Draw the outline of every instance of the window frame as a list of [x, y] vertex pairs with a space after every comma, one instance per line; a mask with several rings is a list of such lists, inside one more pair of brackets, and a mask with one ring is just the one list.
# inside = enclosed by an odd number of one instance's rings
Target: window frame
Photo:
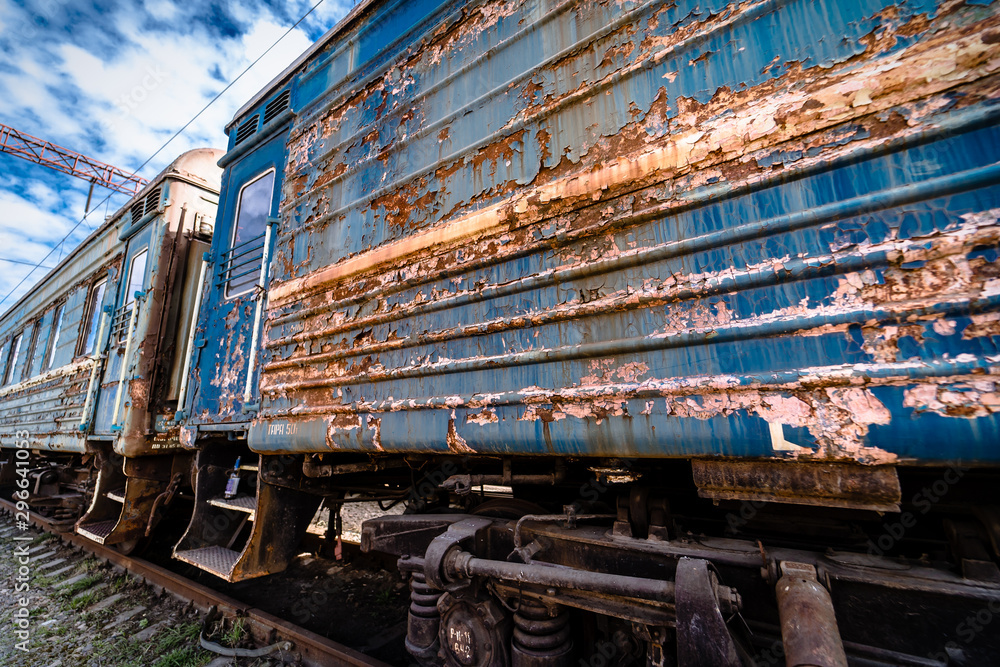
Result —
[[[245, 190], [253, 184], [270, 175], [274, 176], [271, 184], [267, 212], [265, 219], [270, 217], [274, 202], [274, 187], [277, 180], [275, 166], [271, 167], [246, 181], [240, 188], [236, 198], [236, 208], [233, 220], [229, 243], [223, 257], [235, 247], [236, 235], [239, 229], [239, 217], [242, 207], [242, 197]], [[259, 283], [260, 273], [263, 269], [263, 251], [262, 259], [256, 280], [249, 284], [248, 288], [242, 291], [229, 294], [229, 280], [222, 280], [222, 290], [224, 301], [230, 301], [236, 299], [254, 291], [255, 287]], [[267, 225], [265, 220], [265, 240]]]
[[[132, 255], [128, 263], [128, 271], [123, 275], [125, 292], [123, 296], [122, 305], [116, 310], [112, 325], [112, 335], [116, 334], [114, 329], [119, 326], [115, 343], [121, 346], [128, 338], [129, 325], [133, 311], [136, 307], [135, 291], [144, 291], [146, 274], [148, 267], [149, 246], [146, 245]], [[134, 289], [133, 282], [136, 266], [136, 262], [142, 258], [142, 274], [138, 290]], [[119, 315], [122, 319], [118, 319]]]
[[41, 372], [46, 372], [52, 370], [59, 339], [65, 314], [66, 301], [61, 301], [54, 306], [53, 313], [53, 319], [47, 343], [47, 349], [43, 359]]
[[40, 317], [31, 323], [32, 332], [27, 351], [25, 367], [22, 370], [21, 377], [21, 381], [29, 380], [36, 375], [33, 372], [33, 362], [36, 351], [40, 327], [42, 318]]
[[[77, 351], [77, 356], [90, 356], [95, 353], [100, 341], [96, 340], [99, 333], [96, 329], [100, 326], [100, 314], [103, 310], [103, 302], [106, 297], [110, 275], [104, 274], [101, 278], [95, 279], [88, 289], [87, 302], [85, 306], [85, 316], [82, 322], [81, 334]], [[100, 303], [96, 298], [96, 294], [101, 287], [105, 289], [101, 296]], [[93, 351], [88, 344], [92, 332], [94, 336]]]
[[13, 343], [18, 335], [14, 335], [7, 339], [0, 346], [0, 358], [2, 358], [2, 368], [0, 368], [0, 387], [7, 385], [7, 379], [10, 369], [10, 353]]
[[16, 367], [17, 358], [19, 354], [24, 331], [23, 327], [19, 332], [12, 337], [10, 343], [10, 347], [8, 351], [7, 363], [4, 374], [2, 386], [6, 386], [13, 383], [14, 379], [14, 371]]
[[[144, 291], [146, 274], [148, 267], [148, 262], [149, 246], [147, 245], [137, 252], [133, 254], [129, 262], [127, 275], [125, 277], [125, 285], [126, 293], [122, 305], [128, 306], [134, 303], [135, 299], [134, 295], [136, 291]], [[133, 290], [133, 281], [136, 261], [143, 258], [142, 273], [138, 290]]]

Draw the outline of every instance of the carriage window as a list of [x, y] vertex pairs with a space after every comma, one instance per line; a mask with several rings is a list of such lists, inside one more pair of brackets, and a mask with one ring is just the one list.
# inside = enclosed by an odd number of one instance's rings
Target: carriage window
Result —
[[128, 337], [135, 300], [135, 293], [143, 291], [148, 250], [144, 249], [132, 257], [130, 264], [123, 305], [116, 310], [111, 324], [112, 338], [120, 343]]
[[146, 266], [147, 250], [144, 249], [133, 257], [130, 268], [128, 285], [124, 303], [126, 305], [131, 304], [134, 300], [135, 293], [143, 290]]
[[89, 355], [94, 353], [97, 343], [98, 330], [107, 283], [107, 279], [104, 279], [94, 285], [91, 289], [86, 310], [87, 316], [86, 322], [87, 326], [85, 346], [80, 353]]
[[237, 205], [236, 221], [230, 250], [224, 256], [223, 277], [226, 298], [230, 298], [250, 291], [259, 281], [262, 264], [264, 241], [267, 219], [270, 214], [275, 171], [271, 170], [243, 187], [240, 193]]
[[10, 346], [6, 362], [6, 367], [3, 379], [3, 385], [9, 384], [13, 376], [13, 370], [18, 357], [22, 334], [18, 334], [13, 340]]
[[42, 371], [49, 370], [52, 368], [58, 344], [65, 309], [63, 304], [59, 304], [56, 308], [53, 317], [53, 325], [49, 339], [48, 345], [47, 358], [43, 364]]
[[32, 325], [32, 330], [31, 335], [21, 379], [28, 379], [34, 376], [34, 369], [35, 355], [41, 322], [41, 318]]

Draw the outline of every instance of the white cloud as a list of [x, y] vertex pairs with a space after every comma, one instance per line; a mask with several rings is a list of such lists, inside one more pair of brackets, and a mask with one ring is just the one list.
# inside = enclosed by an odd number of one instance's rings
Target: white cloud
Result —
[[[205, 9], [198, 3], [169, 0], [104, 9], [87, 20], [79, 19], [91, 8], [62, 0], [40, 0], [25, 7], [0, 0], [0, 118], [4, 123], [124, 169], [136, 169], [248, 65], [284, 34], [291, 22], [277, 15], [264, 3], [233, 2], [211, 20], [196, 17]], [[27, 168], [22, 172], [4, 173], [0, 185], [0, 245], [17, 249], [14, 258], [37, 262], [82, 217], [87, 184], [67, 175]], [[326, 0], [306, 21], [278, 43], [260, 62], [139, 173], [149, 179], [181, 153], [196, 146], [226, 146], [225, 128], [235, 111], [309, 47], [311, 39], [327, 30], [354, 6], [349, 0]], [[0, 263], [0, 299], [29, 269]], [[297, 0], [284, 8], [298, 19], [316, 0]], [[78, 243], [92, 228], [87, 222], [71, 238]], [[51, 265], [69, 249], [62, 248], [44, 263]], [[0, 305], [5, 311], [21, 294], [14, 294]], [[19, 293], [45, 273], [37, 270]], [[5, 159], [0, 164], [5, 170], [21, 162]], [[95, 205], [108, 193], [95, 190]]]

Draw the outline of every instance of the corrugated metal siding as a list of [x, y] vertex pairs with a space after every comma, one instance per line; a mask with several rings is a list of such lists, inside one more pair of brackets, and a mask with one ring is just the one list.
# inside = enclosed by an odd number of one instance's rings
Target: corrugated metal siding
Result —
[[[58, 271], [32, 290], [29, 296], [13, 310], [5, 314], [0, 324], [5, 334], [14, 333], [21, 324], [43, 313], [35, 351], [32, 377], [0, 389], [0, 444], [10, 444], [16, 431], [28, 431], [32, 448], [83, 452], [85, 447], [84, 434], [78, 430], [92, 366], [90, 359], [74, 359], [84, 317], [85, 304], [94, 272], [112, 270], [119, 262], [122, 245], [118, 240], [118, 227], [112, 225], [89, 241], [88, 247], [80, 252]], [[64, 300], [65, 306], [61, 332], [51, 371], [42, 369], [43, 358], [52, 329], [52, 304]], [[22, 344], [21, 358], [25, 358], [31, 330], [26, 327]]]
[[[302, 113], [292, 133], [265, 348], [262, 418], [251, 432], [251, 445], [265, 451], [341, 449], [651, 456], [723, 455], [840, 458], [865, 462], [1000, 461], [998, 316], [1000, 227], [1000, 132], [997, 128], [1000, 18], [995, 7], [880, 2], [548, 3], [526, 1], [445, 6], [453, 19], [401, 47], [383, 70], [363, 69], [313, 100], [299, 100]], [[324, 54], [318, 54], [302, 78], [322, 78]]]

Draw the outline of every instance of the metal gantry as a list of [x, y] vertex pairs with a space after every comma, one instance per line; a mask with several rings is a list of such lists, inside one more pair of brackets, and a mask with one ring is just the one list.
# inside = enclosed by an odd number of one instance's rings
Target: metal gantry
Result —
[[146, 180], [134, 174], [17, 130], [0, 123], [0, 150], [22, 158], [83, 179], [112, 190], [131, 195], [138, 193], [146, 184]]

